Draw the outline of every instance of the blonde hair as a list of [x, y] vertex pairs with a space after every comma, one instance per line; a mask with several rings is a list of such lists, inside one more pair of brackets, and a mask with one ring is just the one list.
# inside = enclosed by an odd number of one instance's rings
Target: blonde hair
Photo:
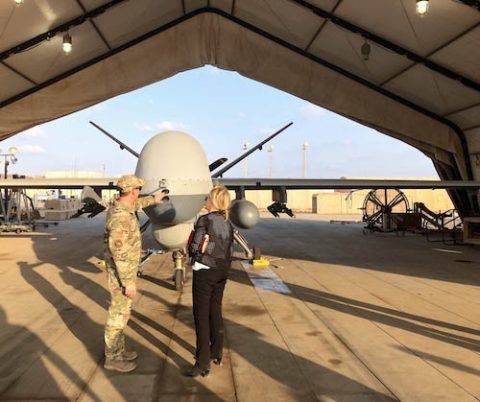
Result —
[[222, 212], [226, 219], [228, 219], [229, 211], [231, 202], [231, 198], [229, 193], [227, 189], [223, 186], [215, 186], [208, 195], [214, 208], [219, 211]]

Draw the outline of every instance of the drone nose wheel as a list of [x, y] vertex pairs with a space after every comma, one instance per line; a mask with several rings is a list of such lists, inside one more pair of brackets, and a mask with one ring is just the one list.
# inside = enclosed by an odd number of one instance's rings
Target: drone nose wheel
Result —
[[185, 281], [186, 273], [184, 262], [185, 259], [183, 253], [180, 251], [176, 251], [173, 253], [174, 267], [174, 273], [173, 278], [175, 285], [175, 289], [178, 291], [182, 290]]

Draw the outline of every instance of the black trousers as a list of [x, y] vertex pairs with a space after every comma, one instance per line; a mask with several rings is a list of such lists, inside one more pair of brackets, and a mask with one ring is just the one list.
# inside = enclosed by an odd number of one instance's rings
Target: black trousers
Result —
[[221, 358], [223, 353], [224, 331], [222, 312], [222, 304], [223, 294], [227, 278], [227, 270], [211, 268], [197, 271], [193, 271], [193, 312], [195, 324], [197, 342], [196, 351], [196, 365], [203, 369], [207, 369], [210, 364], [210, 359]]

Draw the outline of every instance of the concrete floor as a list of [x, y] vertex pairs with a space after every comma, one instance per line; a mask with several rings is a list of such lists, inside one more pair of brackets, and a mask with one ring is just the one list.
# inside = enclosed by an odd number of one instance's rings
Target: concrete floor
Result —
[[[126, 375], [103, 370], [103, 329], [108, 301], [104, 275], [100, 267], [104, 216], [94, 220], [80, 218], [31, 235], [0, 234], [0, 277], [3, 289], [0, 293], [0, 400], [161, 401], [382, 401], [474, 401], [480, 399], [480, 254], [478, 249], [432, 243], [417, 235], [397, 236], [390, 234], [362, 235], [362, 224], [339, 225], [313, 219], [310, 215], [292, 219], [264, 219], [254, 230], [244, 232], [250, 241], [261, 246], [264, 254], [272, 258], [270, 269], [258, 270], [236, 262], [227, 285], [224, 303], [226, 334], [225, 364], [221, 367], [214, 366], [209, 377], [196, 380], [181, 375], [192, 365], [195, 340], [191, 310], [191, 281], [180, 294], [173, 289], [170, 255], [154, 257], [145, 269], [146, 278], [139, 281], [140, 292], [127, 333], [130, 347], [139, 352], [138, 369]], [[144, 245], [153, 246], [151, 238], [147, 238]]]

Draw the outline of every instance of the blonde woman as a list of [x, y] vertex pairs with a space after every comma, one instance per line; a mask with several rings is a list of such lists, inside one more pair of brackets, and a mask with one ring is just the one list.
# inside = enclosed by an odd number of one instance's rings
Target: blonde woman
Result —
[[216, 365], [221, 365], [223, 348], [224, 333], [223, 320], [221, 311], [223, 294], [231, 261], [233, 238], [233, 228], [228, 218], [228, 212], [231, 202], [230, 196], [226, 187], [218, 186], [212, 189], [205, 200], [205, 207], [208, 213], [198, 218], [196, 223], [192, 240], [189, 246], [189, 252], [192, 259], [193, 281], [193, 311], [197, 341], [196, 346], [196, 363], [186, 375], [194, 377], [201, 375], [206, 377], [209, 373], [211, 359]]

